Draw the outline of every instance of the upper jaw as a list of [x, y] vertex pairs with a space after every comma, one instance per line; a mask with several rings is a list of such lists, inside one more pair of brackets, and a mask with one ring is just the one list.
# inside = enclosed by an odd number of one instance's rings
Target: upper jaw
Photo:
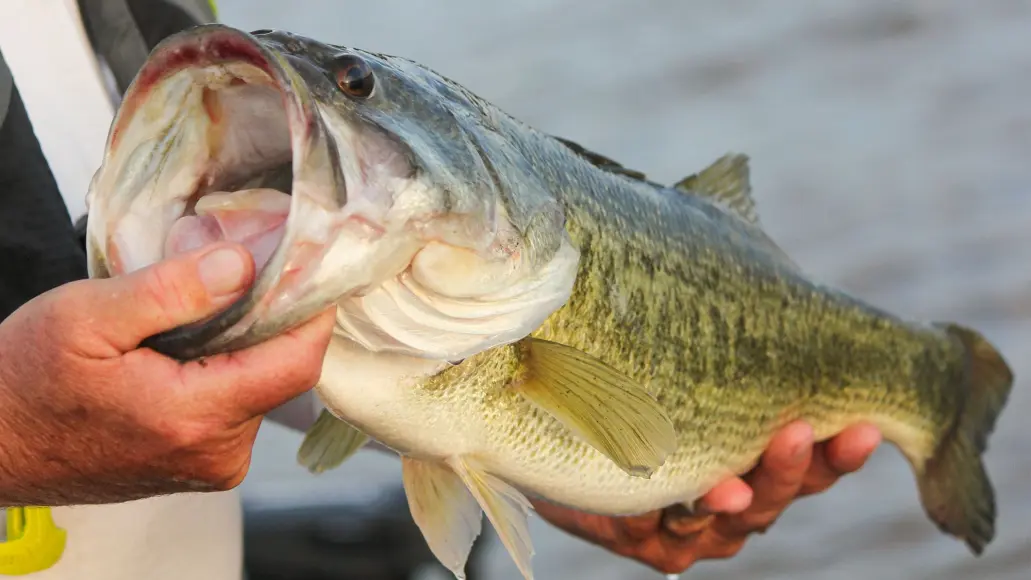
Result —
[[[283, 115], [289, 149], [284, 158], [292, 167], [290, 214], [325, 215], [339, 209], [346, 195], [335, 148], [330, 141], [316, 105], [304, 81], [281, 54], [270, 49], [245, 32], [219, 25], [207, 25], [170, 37], [157, 46], [129, 88], [109, 132], [103, 165], [96, 171], [87, 195], [88, 213], [86, 240], [89, 275], [95, 278], [116, 276], [161, 260], [163, 243], [156, 234], [170, 231], [172, 223], [190, 209], [191, 200], [228, 183], [235, 161], [218, 158], [230, 135], [219, 135], [221, 121], [203, 97], [209, 92], [240, 90], [250, 87], [275, 89]], [[180, 327], [147, 341], [159, 351], [177, 358], [193, 358], [207, 344], [248, 317], [255, 305], [279, 283], [280, 273], [296, 258], [294, 250], [301, 238], [328, 234], [289, 226], [254, 287], [234, 305], [203, 323]], [[168, 133], [186, 129], [179, 139], [168, 139]], [[232, 108], [220, 112], [231, 116]]]
[[[191, 198], [230, 185], [240, 160], [218, 158], [225, 140], [233, 137], [220, 117], [219, 91], [239, 86], [262, 87], [277, 95], [284, 130], [283, 157], [291, 163], [295, 178], [313, 155], [328, 157], [325, 151], [315, 152], [322, 130], [315, 105], [303, 81], [280, 54], [267, 48], [247, 33], [221, 25], [206, 25], [169, 37], [157, 46], [128, 89], [109, 131], [103, 164], [95, 174], [86, 197], [88, 213], [87, 246], [89, 272], [92, 277], [118, 275], [161, 259], [158, 242], [147, 244], [131, 260], [121, 261], [119, 249], [112, 245], [116, 226], [127, 218], [137, 219], [149, 231], [170, 229], [170, 221], [182, 214]], [[335, 191], [320, 196], [339, 196], [339, 184], [331, 184]]]
[[[215, 65], [240, 64], [252, 65], [267, 75], [281, 93], [291, 128], [292, 145], [301, 147], [313, 131], [316, 116], [314, 104], [303, 82], [279, 53], [268, 48], [248, 33], [221, 24], [208, 24], [171, 36], [157, 45], [127, 91], [123, 103], [116, 116], [108, 140], [108, 150], [117, 147], [120, 132], [136, 113], [141, 103], [162, 80], [184, 69], [199, 69]], [[224, 82], [233, 82], [232, 75], [227, 75]]]

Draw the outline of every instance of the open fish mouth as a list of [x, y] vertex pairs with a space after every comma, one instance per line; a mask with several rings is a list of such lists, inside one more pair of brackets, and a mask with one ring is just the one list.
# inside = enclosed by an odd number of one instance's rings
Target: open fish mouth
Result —
[[[212, 319], [172, 330], [148, 341], [158, 350], [182, 359], [203, 354], [201, 347], [218, 337], [222, 347], [243, 336], [270, 302], [284, 299], [283, 292], [300, 289], [304, 277], [326, 249], [332, 214], [347, 201], [336, 148], [329, 138], [307, 87], [282, 54], [269, 49], [248, 33], [212, 24], [172, 37], [157, 47], [130, 87], [109, 132], [105, 162], [94, 177], [87, 198], [89, 212], [87, 247], [91, 277], [115, 276], [143, 268], [158, 261], [223, 239], [241, 243], [252, 253], [258, 273], [257, 282], [245, 296]], [[303, 220], [304, 228], [288, 227], [289, 221]]]
[[[405, 82], [410, 66], [373, 53], [324, 44], [285, 33], [247, 33], [221, 25], [205, 25], [171, 37], [156, 47], [128, 90], [110, 131], [104, 162], [91, 183], [86, 243], [91, 277], [117, 276], [220, 240], [238, 241], [251, 251], [258, 271], [255, 283], [240, 299], [212, 318], [166, 331], [141, 344], [180, 361], [249, 347], [300, 324], [333, 305], [338, 306], [338, 331], [370, 348], [452, 361], [527, 334], [568, 298], [577, 274], [578, 252], [572, 247], [559, 203], [538, 191], [526, 200], [516, 195], [529, 187], [514, 180], [501, 180], [486, 154], [495, 148], [505, 167], [517, 163], [512, 151], [487, 136], [445, 93], [425, 89], [445, 82], [425, 71]], [[375, 88], [365, 95], [352, 87], [350, 74], [365, 75]]]

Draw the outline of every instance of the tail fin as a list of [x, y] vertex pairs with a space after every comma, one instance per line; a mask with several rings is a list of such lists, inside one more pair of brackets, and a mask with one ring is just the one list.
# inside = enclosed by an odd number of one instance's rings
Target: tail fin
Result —
[[955, 324], [943, 323], [937, 325], [963, 345], [967, 360], [963, 383], [955, 387], [967, 391], [967, 399], [952, 430], [940, 443], [935, 453], [926, 463], [918, 481], [922, 503], [929, 516], [943, 532], [963, 539], [974, 554], [980, 555], [994, 537], [996, 513], [994, 490], [981, 458], [997, 420], [1009, 396], [1014, 378], [1012, 371], [999, 352], [978, 332]]

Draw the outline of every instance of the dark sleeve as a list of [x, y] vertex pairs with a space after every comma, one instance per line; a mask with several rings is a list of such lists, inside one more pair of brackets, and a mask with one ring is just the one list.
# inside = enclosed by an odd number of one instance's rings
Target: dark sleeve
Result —
[[[32, 298], [55, 287], [87, 276], [85, 253], [76, 235], [66, 206], [31, 126], [29, 119], [16, 87], [11, 83], [6, 115], [0, 110], [0, 218], [0, 321]], [[5, 66], [0, 59], [0, 75], [8, 74]]]
[[165, 0], [78, 0], [78, 5], [87, 36], [97, 53], [107, 62], [119, 91], [124, 93], [150, 51], [166, 37], [201, 23], [179, 5]]
[[[10, 75], [0, 55], [0, 320], [39, 294], [62, 284], [87, 277], [84, 243], [86, 216], [78, 216], [74, 225], [38, 142], [16, 87], [10, 86]], [[109, 0], [78, 0], [88, 36], [101, 54], [111, 60], [110, 64], [121, 65], [120, 89], [124, 91], [146, 53], [164, 37], [200, 23], [178, 6], [163, 0], [122, 0], [128, 12], [115, 10], [118, 6]], [[128, 32], [141, 37], [142, 51], [134, 56]], [[8, 90], [5, 85], [9, 85], [10, 99], [5, 117], [3, 105]]]

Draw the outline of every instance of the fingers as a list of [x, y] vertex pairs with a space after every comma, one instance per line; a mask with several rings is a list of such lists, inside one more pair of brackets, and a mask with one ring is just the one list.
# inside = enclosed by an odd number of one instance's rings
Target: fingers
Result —
[[538, 513], [556, 526], [617, 553], [633, 558], [665, 573], [679, 573], [700, 560], [730, 558], [740, 551], [751, 534], [767, 529], [792, 501], [811, 486], [830, 486], [840, 475], [859, 469], [880, 442], [880, 434], [870, 425], [858, 425], [847, 429], [830, 441], [814, 448], [814, 431], [806, 422], [798, 421], [787, 426], [775, 435], [759, 463], [744, 479], [733, 477], [722, 482], [700, 499], [693, 511], [680, 504], [668, 507], [657, 518], [654, 512], [643, 516], [624, 518], [612, 518], [586, 514], [542, 502], [533, 502]]
[[642, 515], [621, 517], [614, 520], [619, 524], [616, 528], [616, 535], [618, 540], [626, 542], [639, 542], [645, 539], [655, 536], [659, 531], [663, 514], [663, 510], [656, 510]]
[[693, 509], [681, 504], [676, 504], [664, 510], [662, 523], [666, 532], [678, 538], [689, 538], [706, 528], [711, 522], [714, 514], [731, 514], [738, 513], [748, 508], [753, 498], [752, 488], [740, 478], [732, 477], [720, 483], [696, 502]]
[[695, 515], [675, 508], [668, 510], [664, 521], [665, 529], [674, 536], [685, 537], [697, 533], [710, 523], [707, 514], [720, 514], [721, 532], [728, 537], [742, 536], [768, 527], [797, 494], [803, 483], [812, 452], [813, 431], [811, 427], [802, 421], [787, 426], [775, 435], [763, 456], [758, 467], [749, 474], [747, 482], [736, 477], [721, 482], [698, 501]]
[[233, 352], [182, 366], [183, 380], [189, 392], [184, 395], [194, 399], [202, 396], [211, 405], [225, 409], [236, 421], [243, 421], [265, 414], [314, 387], [319, 378], [335, 320], [335, 309], [331, 308], [308, 322], [288, 332], [247, 349]]
[[830, 467], [842, 475], [858, 471], [866, 462], [882, 441], [882, 437], [879, 430], [871, 424], [858, 424], [847, 429], [827, 443], [825, 456]]
[[739, 477], [733, 477], [720, 483], [699, 500], [696, 509], [697, 515], [702, 515], [714, 513], [725, 513], [732, 514], [746, 510], [753, 501], [753, 489]]
[[809, 495], [825, 491], [843, 475], [857, 471], [863, 466], [882, 440], [879, 430], [871, 424], [858, 424], [847, 428], [832, 439], [818, 446], [811, 466], [800, 490], [801, 495]]
[[530, 500], [537, 514], [552, 524], [574, 535], [613, 550], [620, 546], [635, 546], [639, 541], [655, 535], [659, 529], [660, 511], [655, 511], [638, 516], [628, 517], [613, 517], [590, 514], [538, 500]]
[[725, 537], [740, 536], [763, 531], [770, 526], [796, 497], [802, 485], [812, 457], [813, 430], [806, 422], [796, 422], [787, 426], [775, 435], [763, 456], [758, 467], [745, 477], [753, 490], [754, 495], [751, 505], [741, 513], [721, 519], [720, 531]]
[[[667, 508], [663, 512], [662, 524], [665, 532], [674, 537], [681, 539], [691, 538], [703, 531], [710, 525], [714, 515], [697, 507], [693, 512], [682, 504], [676, 504]], [[744, 485], [740, 480], [735, 478], [739, 482]]]
[[154, 334], [209, 317], [230, 304], [252, 283], [255, 273], [254, 260], [242, 245], [220, 243], [166, 260], [132, 273], [109, 279], [83, 281], [68, 289], [66, 297], [61, 297], [66, 306], [75, 311], [74, 316], [87, 322], [85, 334], [95, 340], [86, 340], [86, 347], [98, 351], [82, 353], [99, 358], [115, 357], [135, 349], [142, 340]]
[[[596, 537], [593, 533], [588, 534], [586, 528], [590, 528], [585, 521], [589, 515], [581, 512], [536, 499], [530, 499], [531, 503], [536, 513], [551, 524], [575, 535], [603, 544], [612, 541], [612, 537]], [[596, 532], [592, 528], [591, 532]]]
[[589, 514], [541, 500], [531, 499], [530, 501], [537, 515], [558, 528], [574, 536], [622, 555], [632, 555], [627, 551], [635, 546], [636, 542], [621, 542], [621, 535], [617, 530], [619, 525], [617, 518], [607, 517]]

